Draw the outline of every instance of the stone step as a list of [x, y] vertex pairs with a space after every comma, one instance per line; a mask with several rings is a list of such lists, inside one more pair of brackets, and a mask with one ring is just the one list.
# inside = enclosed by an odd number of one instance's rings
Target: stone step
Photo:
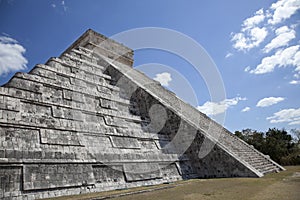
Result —
[[[76, 72], [72, 73], [60, 72], [56, 71], [56, 69], [52, 67], [47, 65], [43, 65], [39, 64], [30, 72], [30, 74], [34, 74], [40, 76], [42, 75], [45, 78], [50, 79], [48, 78], [56, 80], [57, 78], [57, 76], [69, 77], [71, 81], [73, 79], [74, 79], [82, 81], [92, 85], [100, 85], [113, 89], [117, 86], [113, 86], [109, 84], [110, 79], [111, 80], [110, 76], [103, 74], [101, 76], [84, 72], [83, 70], [82, 73]], [[55, 74], [55, 79], [48, 75], [48, 73], [52, 73]]]
[[103, 59], [98, 56], [94, 56], [96, 55], [92, 52], [89, 52], [84, 50], [81, 48], [77, 49], [72, 49], [70, 53], [69, 54], [76, 57], [86, 61], [88, 62], [95, 63], [99, 65], [105, 69], [109, 66], [109, 63], [108, 63]]
[[272, 170], [275, 171], [280, 171], [280, 168], [278, 167], [274, 164], [270, 162], [268, 163], [264, 163], [256, 164], [250, 163], [252, 166], [261, 172]]
[[77, 48], [79, 49], [71, 49], [71, 51], [69, 53], [70, 55], [77, 56], [82, 59], [88, 58], [89, 59], [92, 61], [93, 59], [93, 61], [97, 61], [100, 59], [97, 57], [93, 56], [92, 52], [87, 52], [82, 50], [84, 49], [80, 48]]
[[53, 67], [58, 71], [62, 73], [77, 73], [82, 71], [83, 72], [87, 74], [93, 74], [96, 76], [102, 77], [108, 79], [106, 80], [110, 80], [112, 78], [108, 75], [103, 73], [104, 68], [100, 66], [97, 67], [84, 65], [72, 65], [69, 63], [67, 63], [63, 60], [59, 58], [53, 57], [49, 59], [45, 65], [52, 67]]
[[86, 48], [85, 48], [81, 46], [78, 47], [79, 50], [88, 54], [92, 54], [93, 52], [93, 50]]
[[236, 150], [239, 152], [244, 153], [248, 153], [255, 152], [256, 153], [253, 149], [242, 147], [241, 149], [241, 147]]
[[262, 165], [271, 163], [272, 164], [268, 159], [264, 157], [249, 146], [248, 146], [240, 141], [237, 140], [241, 146], [233, 145], [235, 143], [231, 143], [227, 140], [226, 139], [226, 144], [228, 148], [229, 149], [234, 153], [247, 162], [251, 165], [256, 168]]
[[258, 154], [258, 156], [246, 157], [240, 157], [251, 165], [255, 167], [262, 165], [268, 164], [272, 164], [273, 166], [273, 163], [269, 159], [262, 156]]
[[266, 174], [264, 173], [273, 172], [278, 172], [281, 170], [277, 167], [273, 166], [274, 167], [267, 167], [259, 169], [260, 172]]
[[260, 168], [271, 167], [276, 167], [273, 163], [269, 162], [263, 162], [259, 163], [252, 163], [250, 164], [256, 168]]
[[[36, 99], [35, 97], [28, 99], [21, 98], [15, 97], [11, 97], [7, 96], [8, 99], [9, 97], [11, 102], [16, 101], [21, 101], [23, 102], [19, 104], [19, 108], [15, 111], [19, 111], [21, 107], [20, 106], [22, 105], [23, 112], [19, 116], [20, 119], [18, 120], [19, 122], [24, 114], [25, 119], [26, 118], [27, 112], [24, 113], [24, 109], [23, 106], [26, 106], [27, 102], [33, 105], [40, 108], [38, 109], [45, 108], [50, 109], [52, 114], [53, 120], [56, 119], [62, 119], [66, 120], [70, 119], [74, 120], [78, 118], [79, 120], [84, 118], [88, 116], [96, 116], [94, 117], [109, 116], [114, 117], [117, 119], [122, 119], [128, 121], [126, 122], [131, 122], [140, 123], [145, 121], [141, 120], [139, 116], [131, 115], [127, 113], [121, 113], [121, 112], [110, 109], [100, 108], [99, 106], [95, 107], [94, 106], [92, 110], [90, 107], [85, 107], [85, 103], [84, 106], [79, 108], [74, 104], [66, 105], [60, 103], [62, 102], [58, 102], [54, 103], [55, 102], [42, 101], [41, 98]], [[52, 119], [48, 118], [50, 119], [45, 119], [47, 122], [47, 120], [51, 121]], [[64, 112], [68, 114], [65, 116]], [[36, 118], [32, 118], [33, 121]]]
[[237, 148], [239, 147], [233, 146], [226, 146], [231, 149], [234, 153], [244, 155], [250, 154], [257, 155], [257, 152], [253, 149]]
[[[17, 73], [13, 78], [7, 85], [9, 87], [15, 88], [36, 93], [42, 93], [44, 92], [40, 88], [47, 87], [51, 87], [62, 90], [64, 89], [68, 91], [74, 92], [95, 97], [99, 98], [98, 97], [118, 102], [129, 105], [131, 103], [127, 100], [122, 99], [116, 95], [109, 94], [101, 92], [96, 88], [86, 88], [74, 85], [73, 85], [69, 82], [59, 82], [51, 80], [50, 79], [46, 81], [42, 79], [42, 78], [32, 74]], [[110, 90], [110, 87], [106, 89]]]
[[249, 161], [245, 161], [247, 162], [254, 166], [258, 166], [271, 163], [272, 162], [270, 162], [267, 160], [260, 160], [252, 161], [254, 160], [251, 161], [250, 159]]
[[271, 168], [262, 170], [261, 173], [266, 174], [274, 172], [278, 172], [281, 170], [277, 167], [275, 168]]
[[264, 162], [265, 161], [269, 162], [266, 158], [255, 156], [251, 157], [243, 158], [242, 159], [248, 162], [255, 163]]
[[133, 65], [133, 61], [132, 58], [133, 54], [131, 50], [126, 50], [127, 52], [122, 51], [118, 53], [115, 52], [103, 47], [92, 42], [88, 42], [88, 44], [84, 47], [93, 49], [93, 52], [96, 52], [94, 53], [100, 56], [98, 57], [102, 56], [106, 58], [113, 59], [114, 62], [118, 61], [118, 64], [123, 64], [130, 67]]
[[60, 59], [64, 60], [65, 63], [72, 66], [76, 66], [77, 64], [75, 63], [82, 63], [82, 64], [98, 68], [98, 69], [105, 70], [105, 66], [100, 66], [95, 60], [94, 63], [90, 61], [85, 60], [69, 54], [67, 53], [63, 54], [60, 58]]
[[256, 168], [261, 165], [268, 164], [272, 163], [268, 160], [268, 159], [264, 157], [260, 154], [259, 154], [254, 150], [250, 148], [238, 149], [231, 147], [229, 147], [232, 151], [234, 153], [247, 162], [251, 165]]
[[243, 153], [232, 151], [241, 157], [245, 159], [261, 158], [265, 158], [261, 155], [256, 153], [256, 152]]

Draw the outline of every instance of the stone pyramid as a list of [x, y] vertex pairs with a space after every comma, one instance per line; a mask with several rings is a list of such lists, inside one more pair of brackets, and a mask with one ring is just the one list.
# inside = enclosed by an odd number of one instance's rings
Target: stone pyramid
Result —
[[38, 64], [28, 73], [16, 73], [10, 81], [0, 88], [0, 199], [34, 199], [126, 188], [146, 185], [150, 185], [192, 178], [229, 177], [260, 177], [267, 173], [285, 170], [272, 160], [244, 142], [192, 106], [188, 105], [158, 83], [133, 68], [133, 51], [127, 47], [91, 30], [87, 31], [57, 58], [51, 58], [44, 64]]

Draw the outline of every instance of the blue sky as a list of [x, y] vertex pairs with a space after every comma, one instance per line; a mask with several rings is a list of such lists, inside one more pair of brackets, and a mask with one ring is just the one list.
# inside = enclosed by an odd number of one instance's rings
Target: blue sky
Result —
[[[188, 62], [177, 56], [167, 52], [150, 49], [139, 50], [135, 52], [135, 61], [134, 66], [160, 82], [166, 87], [173, 91], [180, 97], [213, 118], [215, 114], [226, 112], [225, 127], [232, 131], [248, 128], [264, 131], [272, 127], [291, 129], [300, 127], [300, 28], [300, 0], [263, 1], [259, 0], [243, 1], [233, 0], [187, 1], [167, 0], [163, 1], [155, 0], [147, 1], [131, 0], [125, 1], [107, 0], [97, 1], [87, 0], [83, 1], [75, 0], [70, 1], [54, 0], [45, 1], [35, 0], [0, 0], [0, 85], [5, 83], [18, 71], [28, 72], [35, 64], [44, 63], [51, 57], [58, 56], [76, 39], [85, 31], [90, 28], [109, 37], [113, 35], [130, 29], [148, 27], [158, 27], [171, 29], [183, 33], [196, 41], [205, 49], [215, 63], [222, 77], [226, 93], [226, 100], [211, 103], [211, 98], [203, 78], [196, 73]], [[162, 67], [158, 65], [144, 65], [148, 63], [158, 63], [166, 67]]]

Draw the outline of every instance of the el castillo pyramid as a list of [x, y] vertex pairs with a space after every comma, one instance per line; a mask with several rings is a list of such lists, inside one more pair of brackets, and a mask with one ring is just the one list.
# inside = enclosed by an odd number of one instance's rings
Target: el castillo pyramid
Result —
[[176, 95], [142, 73], [133, 68], [133, 50], [92, 30], [88, 30], [58, 57], [51, 58], [44, 64], [38, 64], [28, 73], [16, 73], [10, 81], [0, 88], [0, 199], [34, 199], [101, 191], [164, 183], [183, 179], [223, 177], [260, 177], [267, 173], [276, 172], [284, 169], [268, 157], [241, 140], [217, 123], [193, 107], [179, 99]]

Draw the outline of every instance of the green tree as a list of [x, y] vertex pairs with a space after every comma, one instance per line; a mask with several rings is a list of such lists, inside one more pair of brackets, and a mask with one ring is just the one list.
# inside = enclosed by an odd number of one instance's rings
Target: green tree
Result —
[[245, 141], [246, 141], [244, 135], [243, 136], [242, 132], [238, 131], [235, 131], [235, 135], [241, 139]]
[[264, 151], [266, 145], [266, 141], [264, 137], [264, 133], [260, 132], [254, 131], [252, 135], [248, 138], [248, 143], [254, 146], [257, 150], [262, 151]]
[[249, 129], [245, 129], [240, 132], [241, 131], [236, 131], [235, 134], [237, 136], [248, 143], [249, 144], [254, 146], [257, 150], [262, 151], [264, 150], [265, 142], [264, 134], [263, 132], [259, 132], [255, 130]]
[[300, 144], [300, 129], [291, 129], [291, 131], [294, 136], [295, 143]]
[[286, 165], [293, 165], [300, 164], [300, 130], [294, 129], [290, 131], [294, 134], [294, 139], [285, 129], [281, 129], [272, 128], [265, 132], [259, 132], [255, 130], [249, 129], [245, 129], [241, 131], [235, 131], [235, 135], [245, 141], [249, 144], [254, 146], [258, 150], [265, 154], [270, 156], [273, 160], [281, 164]]
[[281, 163], [281, 158], [288, 156], [292, 148], [293, 148], [292, 137], [293, 136], [289, 135], [287, 131], [283, 129], [281, 130], [274, 128], [273, 129], [269, 129], [266, 133], [266, 143], [264, 149], [264, 153], [268, 154], [274, 161]]

